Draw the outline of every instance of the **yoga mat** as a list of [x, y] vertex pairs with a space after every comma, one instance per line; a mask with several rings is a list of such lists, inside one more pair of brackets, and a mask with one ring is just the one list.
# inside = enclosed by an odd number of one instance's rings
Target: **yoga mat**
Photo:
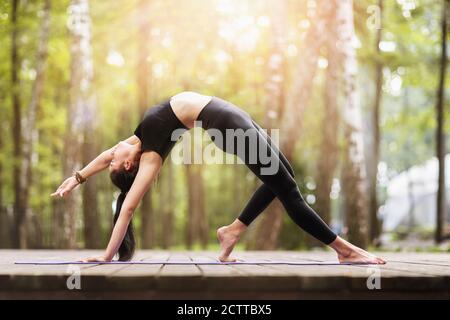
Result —
[[374, 263], [341, 263], [334, 261], [263, 261], [251, 260], [247, 261], [225, 262], [213, 261], [209, 262], [201, 261], [164, 261], [160, 260], [156, 261], [122, 261], [100, 262], [91, 262], [69, 261], [55, 261], [31, 260], [29, 261], [18, 261], [14, 264], [23, 265], [58, 265], [81, 264], [125, 264], [148, 265], [162, 264], [167, 265], [297, 265], [301, 266], [330, 265], [365, 265], [376, 264]]

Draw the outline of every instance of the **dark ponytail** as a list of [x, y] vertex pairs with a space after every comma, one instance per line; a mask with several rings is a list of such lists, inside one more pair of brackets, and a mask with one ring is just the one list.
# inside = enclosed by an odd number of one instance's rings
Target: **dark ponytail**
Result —
[[[127, 228], [127, 231], [121, 244], [118, 251], [119, 257], [119, 261], [126, 261], [131, 260], [134, 254], [135, 248], [135, 244], [134, 231], [132, 222], [131, 220]], [[114, 216], [114, 226], [119, 218], [121, 208], [124, 201], [127, 193], [121, 192], [116, 202], [116, 208]]]
[[[119, 217], [122, 205], [125, 199], [127, 193], [131, 187], [137, 174], [138, 168], [136, 164], [134, 168], [129, 171], [123, 169], [111, 172], [110, 177], [112, 181], [121, 191], [121, 192], [117, 199], [116, 203], [116, 207], [114, 217], [114, 225], [115, 225]], [[131, 260], [134, 254], [135, 248], [135, 242], [134, 231], [132, 222], [131, 220], [127, 228], [127, 231], [121, 244], [118, 251], [119, 257], [119, 261], [126, 261]]]

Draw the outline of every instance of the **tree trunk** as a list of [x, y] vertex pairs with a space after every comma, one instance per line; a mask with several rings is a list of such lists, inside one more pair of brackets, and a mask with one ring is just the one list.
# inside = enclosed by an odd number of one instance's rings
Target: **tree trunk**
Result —
[[162, 216], [162, 223], [161, 240], [162, 248], [167, 249], [172, 245], [172, 238], [174, 218], [173, 205], [175, 200], [174, 197], [174, 184], [173, 165], [171, 161], [166, 162], [167, 171], [166, 169], [167, 176], [163, 177], [164, 181], [164, 185], [162, 187], [161, 198], [163, 201], [161, 206]]
[[[202, 169], [202, 164], [186, 164], [186, 174], [188, 189], [188, 211], [186, 225], [186, 246], [189, 250], [197, 241], [201, 244], [202, 248], [206, 248], [208, 243], [208, 223], [205, 211], [204, 200], [204, 189]], [[201, 146], [196, 144], [194, 139], [192, 144], [192, 148], [200, 148]], [[201, 149], [198, 153], [201, 154]]]
[[368, 166], [369, 196], [369, 238], [370, 242], [379, 245], [380, 225], [378, 217], [377, 177], [380, 154], [380, 110], [382, 95], [383, 73], [383, 64], [381, 60], [381, 52], [379, 46], [382, 39], [382, 17], [384, 0], [378, 0], [378, 4], [380, 11], [380, 23], [379, 27], [376, 31], [375, 52], [376, 50], [375, 69], [375, 98], [372, 110], [372, 120], [373, 139], [370, 165]]
[[[415, 159], [412, 160], [407, 156], [403, 162], [403, 167], [407, 169], [407, 175], [408, 185], [407, 189], [408, 201], [408, 224], [409, 232], [413, 232], [415, 224], [415, 214], [416, 206], [414, 194], [414, 184], [415, 182], [412, 176], [411, 169]], [[399, 121], [406, 124], [410, 116], [410, 105], [409, 88], [405, 87], [403, 91], [403, 103]], [[413, 139], [408, 136], [404, 145], [404, 150], [405, 154], [409, 154], [413, 152], [413, 148], [415, 148]]]
[[[8, 238], [9, 234], [8, 225], [9, 227], [9, 222], [7, 218], [6, 211], [4, 207], [3, 198], [3, 160], [0, 156], [0, 248], [9, 248], [9, 240]], [[3, 125], [4, 124], [0, 123], [0, 152], [2, 153], [4, 152], [3, 147]]]
[[[65, 242], [63, 238], [65, 233], [63, 228], [64, 226], [64, 206], [67, 204], [63, 201], [57, 200], [56, 198], [52, 198], [50, 203], [51, 211], [49, 242], [49, 247], [53, 249], [59, 248], [63, 248], [66, 246]], [[67, 100], [66, 94], [69, 90], [69, 84], [64, 83], [61, 87], [59, 91], [52, 97], [52, 101], [55, 106], [59, 106], [68, 105]], [[62, 151], [56, 144], [52, 144], [52, 153], [58, 157], [59, 157], [59, 163], [64, 165], [65, 159], [65, 147], [62, 148]], [[62, 139], [66, 139], [65, 135]]]
[[[284, 51], [286, 44], [286, 4], [285, 0], [279, 0], [274, 3], [271, 11], [271, 49], [267, 67], [267, 82], [265, 88], [266, 95], [265, 108], [264, 128], [269, 129], [275, 128], [279, 126], [280, 118], [283, 113], [285, 102], [286, 61]], [[258, 222], [254, 236], [247, 244], [247, 248], [251, 250], [272, 250], [276, 248], [283, 221], [284, 209], [282, 205], [276, 197], [275, 200], [270, 204], [265, 213]]]
[[[336, 55], [337, 23], [336, 19], [332, 19], [329, 23], [327, 30], [326, 48], [328, 64], [326, 71], [324, 94], [324, 114], [321, 127], [323, 128], [320, 146], [316, 181], [317, 181], [315, 210], [328, 225], [331, 221], [331, 201], [330, 194], [338, 160], [338, 143], [337, 139], [338, 135], [340, 118], [338, 110], [338, 102], [337, 95], [339, 84], [340, 61]], [[310, 244], [317, 245], [322, 245], [319, 241], [312, 240]]]
[[[84, 135], [89, 123], [93, 121], [93, 108], [94, 104], [92, 92], [92, 79], [93, 75], [91, 47], [91, 29], [88, 0], [72, 0], [68, 9], [69, 18], [68, 25], [71, 38], [71, 59], [70, 100], [67, 115], [67, 129], [65, 137], [63, 164], [63, 176], [66, 177], [70, 176], [81, 167], [82, 160], [80, 154], [80, 149], [82, 149]], [[60, 240], [60, 246], [68, 248], [76, 248], [76, 220], [77, 208], [81, 204], [80, 193], [73, 193], [71, 196], [63, 200], [64, 202], [56, 207], [58, 219], [61, 223], [62, 234], [58, 237]], [[89, 229], [84, 232], [91, 232]]]
[[141, 225], [141, 241], [142, 241], [141, 245], [142, 249], [152, 249], [155, 245], [155, 234], [154, 221], [153, 202], [151, 196], [151, 190], [144, 195], [141, 204], [141, 212], [142, 216]]
[[364, 160], [364, 154], [361, 112], [356, 84], [357, 66], [356, 52], [353, 46], [353, 41], [356, 36], [355, 34], [353, 16], [353, 4], [352, 0], [338, 0], [336, 14], [338, 24], [338, 48], [341, 56], [343, 69], [343, 86], [344, 102], [342, 110], [345, 144], [345, 151], [342, 182], [344, 197], [344, 202], [349, 241], [364, 248], [367, 244], [367, 209], [368, 205], [366, 195], [366, 186], [365, 184], [366, 172]]
[[[148, 1], [142, 0], [138, 2], [137, 28], [138, 26], [137, 51], [137, 63], [136, 68], [138, 95], [138, 106], [141, 119], [149, 106], [149, 63], [147, 59], [149, 55], [149, 47], [150, 35], [149, 37], [150, 25], [148, 15], [143, 13], [149, 12]], [[151, 190], [144, 195], [140, 208], [142, 225], [141, 232], [142, 248], [147, 249], [153, 248], [155, 244], [154, 212], [151, 199]]]
[[[325, 39], [327, 24], [330, 18], [333, 14], [333, 7], [330, 0], [318, 0], [317, 5], [317, 11], [314, 17], [311, 18], [311, 28], [307, 31], [302, 48], [298, 51], [301, 53], [298, 57], [298, 66], [293, 77], [293, 83], [285, 102], [281, 96], [283, 90], [275, 89], [279, 97], [274, 100], [278, 102], [278, 106], [283, 106], [285, 103], [285, 108], [281, 108], [278, 118], [279, 127], [282, 128], [280, 135], [280, 149], [289, 161], [293, 159], [296, 142], [300, 136], [301, 121], [304, 109], [308, 104], [315, 76], [320, 50], [324, 43]], [[255, 248], [271, 249], [275, 248], [277, 243], [282, 224], [282, 220], [285, 209], [277, 200], [269, 208], [269, 213], [260, 222], [254, 243]], [[269, 120], [274, 113], [269, 110]], [[273, 11], [279, 13], [283, 10]]]
[[303, 41], [303, 46], [297, 51], [299, 52], [297, 69], [294, 70], [293, 82], [286, 101], [286, 109], [282, 117], [280, 125], [283, 129], [280, 135], [280, 140], [281, 149], [290, 162], [294, 155], [296, 142], [300, 136], [302, 117], [310, 98], [317, 67], [320, 51], [326, 39], [327, 24], [333, 17], [334, 13], [334, 9], [333, 1], [325, 0], [318, 0], [316, 5], [317, 9], [315, 16], [310, 19], [311, 25]]
[[445, 156], [446, 150], [445, 145], [445, 112], [444, 107], [445, 103], [445, 81], [447, 66], [447, 21], [449, 13], [450, 1], [448, 0], [444, 0], [443, 3], [441, 28], [442, 32], [441, 53], [439, 79], [439, 83], [437, 91], [436, 114], [437, 118], [436, 147], [437, 156], [439, 165], [438, 181], [436, 221], [435, 239], [436, 243], [441, 243], [444, 237], [443, 229], [446, 213], [445, 174]]
[[185, 228], [185, 245], [188, 250], [190, 250], [195, 240], [195, 212], [193, 194], [192, 190], [195, 188], [195, 182], [192, 181], [192, 175], [195, 179], [191, 172], [191, 164], [185, 164], [186, 175], [186, 179], [188, 192], [188, 208], [186, 217]]
[[[23, 155], [22, 159], [21, 178], [21, 184], [22, 204], [25, 214], [24, 220], [31, 219], [31, 214], [29, 206], [29, 199], [30, 189], [33, 184], [32, 160], [34, 151], [34, 147], [37, 141], [36, 117], [44, 88], [46, 67], [47, 63], [48, 41], [50, 25], [50, 15], [51, 5], [50, 0], [44, 1], [43, 13], [36, 59], [36, 77], [32, 87], [31, 98], [27, 111], [22, 134], [23, 140], [22, 148]], [[21, 240], [21, 247], [27, 247], [29, 242], [33, 247], [41, 246], [36, 240], [36, 234], [41, 232], [36, 229], [39, 225], [31, 221], [25, 224], [32, 228], [26, 227], [28, 240], [25, 239]], [[38, 217], [33, 217], [34, 221]]]
[[14, 224], [12, 230], [12, 243], [14, 248], [23, 248], [25, 245], [25, 228], [26, 211], [24, 205], [23, 196], [21, 192], [22, 188], [21, 182], [22, 170], [22, 138], [21, 134], [22, 130], [22, 115], [20, 95], [20, 81], [19, 77], [20, 65], [20, 61], [18, 43], [19, 34], [18, 25], [19, 0], [12, 0], [11, 25], [11, 88], [13, 112], [13, 119], [12, 132], [14, 149], [13, 150], [13, 171], [14, 193]]
[[[84, 15], [86, 20], [84, 25], [85, 31], [82, 36], [80, 44], [85, 43], [86, 47], [82, 53], [81, 59], [84, 64], [83, 73], [82, 77], [84, 82], [79, 85], [84, 86], [81, 91], [80, 106], [82, 102], [84, 114], [82, 126], [84, 136], [82, 148], [82, 165], [83, 167], [93, 160], [100, 153], [98, 142], [95, 137], [97, 136], [96, 132], [98, 120], [96, 117], [98, 113], [95, 96], [93, 89], [92, 82], [94, 73], [92, 51], [91, 47], [92, 29], [90, 17], [88, 0], [84, 0], [84, 4], [86, 8]], [[83, 229], [84, 233], [85, 248], [101, 248], [100, 227], [100, 221], [98, 205], [98, 192], [97, 181], [98, 177], [93, 177], [82, 187], [82, 203], [84, 227]]]
[[[0, 156], [0, 248], [10, 248], [10, 232], [9, 228], [10, 224], [4, 203], [3, 197], [4, 183], [5, 182], [4, 177], [3, 167], [4, 162], [2, 156]], [[4, 147], [4, 135], [5, 133], [3, 129], [6, 125], [6, 117], [2, 117], [0, 120], [0, 154], [5, 154]], [[3, 93], [0, 97], [0, 114], [5, 114], [5, 109], [4, 98]]]
[[[82, 192], [83, 206], [84, 238], [85, 248], [97, 249], [102, 248], [101, 240], [100, 217], [98, 206], [98, 198], [97, 196], [99, 192], [97, 182], [98, 177], [91, 177], [83, 186]], [[86, 165], [99, 154], [98, 142], [92, 139], [92, 137], [96, 137], [94, 124], [99, 122], [94, 120], [94, 121], [86, 123], [87, 126], [84, 133], [85, 139], [82, 148], [83, 166]], [[95, 108], [94, 104], [91, 108]]]
[[407, 169], [408, 187], [407, 193], [408, 195], [408, 228], [411, 235], [414, 230], [415, 224], [415, 208], [416, 210], [414, 191], [414, 181], [411, 172], [411, 168]]
[[229, 178], [229, 186], [233, 186], [232, 193], [232, 198], [233, 200], [231, 204], [230, 208], [234, 213], [238, 213], [242, 207], [242, 202], [243, 194], [245, 187], [245, 180], [241, 178], [247, 173], [248, 168], [246, 166], [244, 169], [242, 165], [236, 165], [233, 169], [232, 173]]

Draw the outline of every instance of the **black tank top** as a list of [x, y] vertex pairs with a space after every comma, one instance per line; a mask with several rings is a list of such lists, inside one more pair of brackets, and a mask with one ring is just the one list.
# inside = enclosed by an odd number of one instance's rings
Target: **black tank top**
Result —
[[183, 132], [189, 129], [177, 118], [170, 104], [170, 98], [160, 103], [149, 108], [145, 112], [142, 120], [136, 128], [134, 133], [141, 141], [141, 148], [142, 152], [149, 151], [154, 151], [158, 153], [164, 161]]

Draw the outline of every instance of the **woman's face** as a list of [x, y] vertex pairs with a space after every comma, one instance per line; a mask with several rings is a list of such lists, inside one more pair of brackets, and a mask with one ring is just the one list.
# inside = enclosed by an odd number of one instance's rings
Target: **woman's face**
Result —
[[120, 141], [113, 150], [112, 153], [113, 158], [112, 159], [109, 166], [109, 171], [115, 171], [121, 169], [125, 164], [125, 168], [130, 165], [130, 162], [132, 165], [132, 160], [128, 158], [130, 158], [131, 150], [132, 146], [126, 142], [122, 141]]

